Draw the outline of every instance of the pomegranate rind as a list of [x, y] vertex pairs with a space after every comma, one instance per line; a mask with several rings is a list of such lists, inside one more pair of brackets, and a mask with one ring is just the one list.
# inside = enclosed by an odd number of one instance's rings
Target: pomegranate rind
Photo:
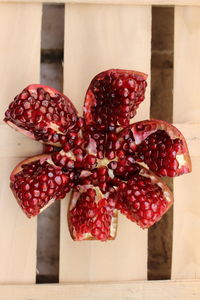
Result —
[[[174, 201], [172, 192], [166, 184], [166, 183], [162, 181], [159, 177], [149, 170], [141, 166], [140, 165], [141, 169], [138, 175], [149, 179], [151, 180], [152, 186], [156, 185], [162, 190], [165, 203], [165, 208], [162, 212], [161, 214], [157, 215], [158, 216], [154, 220], [148, 219], [145, 225], [143, 219], [143, 217], [138, 216], [137, 213], [134, 213], [131, 207], [131, 211], [129, 211], [130, 215], [127, 215], [129, 214], [123, 212], [123, 206], [124, 204], [127, 210], [126, 203], [127, 199], [124, 199], [125, 201], [122, 199], [119, 199], [116, 207], [118, 208], [120, 212], [124, 215], [130, 220], [134, 222], [138, 225], [143, 229], [146, 229], [152, 226], [159, 221], [162, 217], [169, 209], [172, 205]], [[152, 198], [152, 203], [149, 204], [153, 204], [153, 200]], [[141, 187], [144, 189], [145, 191], [145, 187]], [[128, 204], [130, 205], [130, 201]], [[136, 176], [138, 176], [137, 175], [133, 175]]]
[[109, 69], [98, 74], [93, 78], [86, 93], [83, 111], [84, 111], [84, 116], [86, 123], [86, 125], [96, 124], [95, 120], [93, 120], [92, 111], [92, 107], [94, 107], [97, 103], [96, 98], [94, 94], [91, 89], [92, 85], [95, 80], [99, 80], [104, 79], [104, 77], [108, 75], [108, 76], [113, 72], [115, 72], [120, 75], [125, 74], [129, 74], [141, 79], [145, 81], [147, 79], [148, 75], [144, 73], [133, 70], [115, 69]]
[[[28, 91], [32, 97], [36, 100], [37, 98], [37, 89], [41, 88], [42, 89], [46, 92], [53, 98], [57, 95], [61, 96], [64, 100], [66, 105], [70, 106], [73, 115], [76, 115], [78, 120], [78, 113], [76, 109], [73, 104], [68, 97], [63, 94], [55, 89], [45, 85], [37, 84], [32, 84], [23, 89], [23, 90], [20, 94], [23, 92]], [[17, 119], [13, 119], [12, 117], [5, 116], [4, 121], [6, 123], [12, 128], [30, 138], [35, 140], [36, 138], [33, 131], [32, 133], [30, 129], [28, 129], [24, 128], [25, 124], [21, 122], [21, 121]], [[51, 120], [53, 121], [49, 121], [50, 126], [46, 125], [44, 126], [47, 128], [52, 128], [56, 134], [65, 135], [59, 129], [59, 125], [55, 122], [57, 121]], [[42, 139], [38, 139], [39, 142], [59, 147], [60, 146], [61, 146], [60, 142], [44, 141]], [[68, 127], [69, 131], [73, 129], [75, 125], [75, 123], [72, 124], [72, 125]], [[34, 125], [37, 130], [37, 126], [35, 123]], [[32, 111], [34, 110], [33, 108]]]
[[189, 173], [192, 171], [191, 159], [189, 153], [188, 147], [185, 139], [181, 132], [174, 126], [164, 121], [155, 119], [149, 119], [151, 120], [146, 120], [134, 123], [128, 126], [123, 130], [119, 133], [119, 140], [124, 135], [127, 130], [131, 130], [132, 133], [135, 141], [135, 151], [137, 151], [137, 146], [138, 146], [147, 138], [152, 134], [159, 130], [162, 130], [166, 132], [172, 140], [178, 138], [182, 141], [185, 151], [182, 153], [176, 154], [178, 155], [182, 155], [182, 164], [178, 170], [176, 177], [177, 176], [184, 174]]
[[[81, 234], [82, 233], [77, 233], [77, 232], [74, 226], [71, 221], [71, 212], [76, 206], [77, 202], [79, 198], [83, 192], [87, 192], [88, 189], [95, 189], [98, 193], [98, 197], [102, 199], [106, 196], [104, 195], [103, 195], [98, 187], [94, 187], [93, 185], [86, 185], [82, 186], [78, 186], [76, 191], [73, 191], [68, 208], [67, 221], [68, 219], [68, 226], [71, 238], [75, 241], [97, 240], [99, 240], [99, 239], [92, 235], [90, 232]], [[116, 208], [114, 208], [110, 226], [110, 231], [111, 233], [108, 238], [103, 240], [104, 241], [114, 240], [116, 238], [117, 232], [117, 228], [118, 212]]]

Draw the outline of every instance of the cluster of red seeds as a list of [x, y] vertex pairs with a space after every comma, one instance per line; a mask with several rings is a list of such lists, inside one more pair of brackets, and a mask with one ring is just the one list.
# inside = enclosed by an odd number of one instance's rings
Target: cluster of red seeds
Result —
[[112, 238], [110, 230], [111, 228], [111, 221], [115, 214], [116, 199], [110, 195], [107, 199], [103, 195], [99, 198], [95, 190], [96, 189], [89, 188], [87, 191], [80, 194], [75, 207], [69, 212], [69, 217], [70, 223], [72, 227], [71, 232], [73, 236], [76, 240], [84, 239], [86, 235], [90, 234], [91, 238], [95, 238], [104, 241]]
[[51, 200], [53, 195], [54, 200], [62, 199], [65, 195], [70, 189], [70, 182], [71, 180], [69, 174], [64, 174], [61, 169], [50, 164], [46, 161], [42, 163], [40, 160], [31, 163], [22, 165], [22, 170], [15, 175], [15, 179], [13, 183], [12, 182], [12, 187], [16, 194], [20, 205], [28, 216], [37, 215], [44, 206]]
[[96, 124], [103, 125], [106, 129], [110, 126], [114, 126], [118, 124], [123, 127], [129, 125], [129, 120], [135, 116], [136, 110], [141, 102], [144, 100], [144, 94], [146, 86], [146, 82], [142, 76], [134, 74], [120, 73], [114, 71], [107, 75], [102, 78], [94, 79], [91, 84], [91, 89], [95, 96], [96, 100], [96, 104], [92, 107], [92, 111], [93, 119]]
[[98, 186], [102, 193], [105, 193], [109, 191], [113, 191], [112, 187], [113, 185], [112, 179], [111, 178], [108, 172], [108, 170], [107, 166], [101, 166], [103, 167], [96, 168], [91, 171], [91, 175], [88, 176], [82, 179], [81, 182], [82, 185], [89, 185]]
[[150, 178], [139, 175], [133, 177], [126, 183], [122, 182], [119, 186], [118, 195], [117, 208], [131, 220], [135, 222], [143, 228], [149, 227], [156, 222], [154, 221], [158, 221], [162, 215], [167, 209], [169, 205], [163, 195], [162, 189], [157, 185], [152, 183]]
[[[15, 97], [14, 101], [10, 105], [8, 109], [5, 114], [6, 117], [5, 120], [13, 120], [15, 124], [33, 134], [36, 140], [40, 140], [44, 142], [55, 143], [60, 143], [60, 138], [70, 130], [76, 124], [77, 120], [77, 116], [76, 111], [70, 101], [67, 101], [65, 97], [55, 93], [54, 98], [47, 92], [43, 88], [39, 88], [32, 93], [25, 89], [22, 93]], [[57, 128], [50, 126], [50, 122], [56, 124]]]
[[176, 138], [177, 139], [171, 139], [167, 133], [163, 130], [158, 130], [145, 139], [137, 148], [138, 157], [147, 164], [152, 171], [159, 175], [173, 177], [179, 174], [179, 163], [176, 157], [179, 153], [183, 153], [187, 150], [184, 148], [183, 143], [180, 139]]

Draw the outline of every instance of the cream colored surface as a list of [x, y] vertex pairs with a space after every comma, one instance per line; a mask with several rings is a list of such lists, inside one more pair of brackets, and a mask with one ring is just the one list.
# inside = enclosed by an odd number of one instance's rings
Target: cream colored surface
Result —
[[0, 144], [0, 157], [28, 157], [33, 155], [42, 153], [43, 149], [43, 145], [42, 144], [27, 137], [11, 128], [6, 124], [4, 123], [0, 123], [0, 137], [1, 135]]
[[[111, 4], [116, 5], [120, 4], [121, 5], [130, 4], [139, 6], [144, 5], [163, 5], [167, 6], [172, 5], [185, 6], [189, 6], [194, 5], [199, 6], [200, 4], [199, 0], [64, 0], [66, 1], [60, 0], [43, 0], [42, 2], [52, 3], [64, 3], [62, 2], [73, 4], [95, 4], [93, 3], [100, 4]], [[18, 2], [19, 0], [0, 0], [0, 2]], [[34, 3], [41, 3], [41, 1], [42, 0], [32, 0], [31, 2]], [[22, 2], [30, 2], [29, 0], [20, 0], [21, 3]]]
[[148, 74], [148, 87], [145, 101], [142, 103], [134, 120], [141, 120], [149, 117], [150, 99], [150, 76], [151, 38], [151, 7], [118, 6], [106, 5], [66, 5], [65, 29], [64, 74], [64, 90], [82, 114], [82, 106], [87, 89], [91, 81], [95, 75], [107, 69], [116, 68], [127, 69], [140, 71]]
[[200, 110], [200, 86], [199, 82], [200, 78], [200, 8], [195, 7], [187, 8], [180, 7], [175, 9], [175, 35], [174, 80], [174, 122], [180, 124], [179, 128], [181, 129], [188, 139], [189, 149], [191, 153], [193, 169], [192, 173], [181, 177], [174, 180], [174, 196], [175, 200], [174, 207], [174, 224], [173, 247], [172, 274], [172, 278], [178, 279], [187, 278], [200, 278], [200, 244], [199, 240], [200, 232], [200, 203], [199, 199], [200, 191], [199, 173], [200, 169], [200, 147], [199, 142]]
[[[65, 47], [64, 70], [64, 92], [75, 102], [81, 113], [85, 92], [91, 80], [97, 73], [110, 68], [136, 69], [150, 74], [151, 32], [151, 7], [118, 6], [92, 5], [66, 5], [65, 11], [66, 15], [65, 24]], [[106, 243], [94, 241], [73, 242], [69, 234], [67, 223], [67, 204], [69, 201], [69, 197], [62, 202], [61, 215], [60, 266], [60, 282], [77, 281], [101, 281], [124, 280], [146, 279], [147, 273], [147, 231], [143, 231], [138, 226], [127, 220], [122, 216], [119, 217], [117, 239]], [[149, 88], [148, 86], [147, 98], [139, 110], [137, 119], [149, 118]]]
[[175, 61], [174, 70], [174, 103], [173, 107], [174, 115], [174, 122], [183, 123], [187, 122], [192, 123], [200, 123], [200, 51], [200, 8], [196, 7], [185, 8], [183, 7], [179, 7], [175, 9], [175, 39], [174, 37], [175, 44], [174, 63]]
[[42, 300], [64, 300], [68, 299], [73, 300], [125, 300], [167, 300], [200, 300], [200, 281], [155, 281], [129, 282], [94, 284], [67, 284], [53, 285], [55, 284], [47, 285], [17, 285], [9, 286], [10, 285], [0, 286], [0, 300], [23, 300], [27, 299]]
[[[35, 281], [36, 267], [36, 219], [29, 221], [19, 208], [9, 188], [9, 176], [11, 171], [21, 158], [15, 158], [18, 156], [35, 154], [40, 150], [40, 146], [33, 144], [25, 138], [21, 137], [16, 133], [16, 137], [14, 137], [15, 132], [11, 133], [11, 130], [1, 123], [0, 128], [1, 143], [0, 160], [0, 229], [0, 283], [31, 283]], [[19, 90], [31, 82], [39, 82], [40, 48], [41, 8], [41, 4], [4, 4], [0, 3], [0, 39], [1, 43], [0, 58], [0, 73], [1, 87], [0, 92], [1, 106], [0, 119], [2, 120], [4, 112], [8, 105]], [[21, 155], [19, 149], [23, 149]]]

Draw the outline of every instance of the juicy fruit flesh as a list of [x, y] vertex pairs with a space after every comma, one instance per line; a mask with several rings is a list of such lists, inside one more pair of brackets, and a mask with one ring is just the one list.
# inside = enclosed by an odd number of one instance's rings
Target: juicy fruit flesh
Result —
[[[146, 85], [146, 77], [143, 73], [141, 75], [121, 70], [111, 70], [106, 72], [101, 73], [95, 77], [92, 81], [88, 90], [89, 94], [86, 95], [85, 106], [84, 110], [87, 124], [94, 123], [103, 126], [105, 129], [109, 126], [120, 124], [123, 127], [129, 125], [129, 120], [135, 116], [136, 110], [141, 102], [144, 100], [144, 96]], [[89, 104], [89, 109], [88, 108], [88, 102], [93, 102]], [[88, 113], [90, 113], [90, 117], [89, 119]]]
[[152, 134], [146, 139], [141, 143], [137, 149], [139, 158], [147, 164], [151, 170], [160, 175], [165, 176], [173, 177], [178, 175], [181, 171], [181, 167], [176, 157], [180, 154], [185, 153], [186, 149], [184, 149], [183, 143], [179, 138], [172, 140], [166, 132], [161, 130], [159, 130]]
[[[128, 161], [131, 157], [136, 161], [143, 162], [155, 173], [160, 176], [165, 176], [174, 177], [191, 171], [191, 163], [186, 143], [182, 134], [173, 126], [165, 122], [157, 120], [151, 120], [136, 123], [131, 125], [119, 133], [119, 135], [116, 143], [112, 143], [110, 152], [115, 152], [117, 157], [125, 157]], [[116, 144], [118, 149], [116, 152]]]
[[158, 221], [172, 204], [172, 197], [166, 185], [153, 174], [141, 166], [141, 162], [146, 164], [156, 175], [174, 177], [191, 171], [191, 164], [187, 147], [183, 136], [176, 128], [165, 122], [157, 120], [147, 120], [129, 125], [131, 118], [135, 115], [139, 104], [143, 101], [146, 87], [146, 75], [140, 72], [120, 70], [115, 69], [103, 72], [97, 75], [92, 81], [86, 94], [84, 106], [84, 118], [78, 116], [76, 110], [70, 100], [65, 96], [52, 88], [39, 85], [33, 85], [26, 88], [15, 99], [10, 105], [6, 113], [5, 121], [11, 126], [25, 134], [49, 145], [45, 147], [46, 157], [41, 159], [36, 157], [21, 163], [11, 175], [11, 188], [19, 204], [28, 217], [37, 215], [53, 201], [62, 199], [72, 188], [74, 192], [68, 215], [70, 232], [74, 240], [95, 239], [104, 241], [115, 237], [117, 217], [116, 213], [117, 209], [143, 228], [148, 228]]
[[133, 71], [117, 70], [108, 70], [97, 75], [92, 81], [86, 94], [84, 106], [84, 113], [86, 124], [85, 131], [97, 142], [97, 155], [99, 159], [102, 159], [104, 155], [106, 145], [105, 145], [108, 138], [107, 133], [114, 132], [119, 128], [129, 125], [130, 119], [135, 116], [137, 108], [144, 99], [145, 90], [147, 85], [146, 81], [147, 75]]
[[17, 125], [19, 132], [21, 127], [21, 129], [26, 131], [29, 136], [45, 143], [56, 144], [60, 145], [60, 137], [68, 132], [75, 125], [77, 120], [77, 116], [76, 111], [69, 99], [59, 93], [53, 93], [51, 94], [42, 87], [38, 87], [33, 85], [34, 89], [28, 87], [22, 91], [22, 93], [15, 97], [14, 101], [10, 105], [8, 109], [5, 114], [5, 121], [12, 126], [12, 122], [16, 127]]
[[[104, 241], [115, 238], [116, 226], [113, 221], [116, 217], [116, 210], [115, 208], [116, 204], [116, 200], [114, 195], [103, 195], [98, 188], [95, 189], [94, 187], [89, 185], [85, 190], [86, 191], [76, 195], [77, 199], [74, 205], [70, 208], [69, 213], [69, 227], [71, 228], [71, 232], [72, 238], [76, 240], [93, 239]], [[73, 198], [71, 203], [73, 204]]]
[[126, 183], [121, 183], [118, 194], [118, 198], [117, 207], [121, 213], [126, 215], [126, 217], [135, 222], [142, 228], [147, 228], [151, 226], [161, 218], [164, 213], [168, 210], [172, 203], [172, 199], [169, 191], [166, 198], [166, 190], [165, 194], [158, 184], [152, 182], [151, 178], [146, 177], [139, 175], [135, 175]]
[[62, 199], [66, 194], [69, 190], [68, 184], [70, 180], [67, 174], [64, 174], [60, 168], [57, 168], [46, 161], [41, 162], [39, 159], [35, 161], [25, 163], [20, 166], [21, 170], [17, 173], [12, 175], [11, 182], [11, 188], [17, 199], [19, 204], [28, 217], [31, 217], [39, 214], [43, 207], [47, 205], [51, 201]]

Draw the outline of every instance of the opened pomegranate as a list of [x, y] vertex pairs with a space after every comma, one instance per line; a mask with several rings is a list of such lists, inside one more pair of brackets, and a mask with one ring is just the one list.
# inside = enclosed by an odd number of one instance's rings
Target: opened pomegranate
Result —
[[6, 112], [5, 120], [9, 125], [31, 137], [49, 145], [45, 146], [45, 154], [28, 159], [19, 164], [11, 174], [11, 188], [19, 204], [28, 217], [37, 215], [50, 204], [54, 201], [64, 198], [67, 192], [73, 190], [68, 212], [68, 222], [71, 235], [74, 240], [82, 240], [95, 239], [105, 241], [115, 238], [117, 225], [117, 210], [142, 228], [148, 228], [158, 221], [173, 203], [173, 197], [166, 184], [162, 182], [160, 176], [175, 177], [191, 171], [191, 163], [186, 143], [182, 134], [173, 126], [163, 121], [157, 120], [147, 120], [131, 124], [131, 120], [134, 116], [139, 105], [144, 99], [147, 75], [134, 71], [114, 69], [100, 73], [92, 80], [86, 93], [84, 108], [84, 118], [78, 116], [75, 108], [67, 97], [51, 88], [40, 85], [32, 85], [24, 89], [22, 93], [15, 98]]
[[41, 142], [59, 146], [61, 142], [59, 140], [75, 127], [78, 119], [76, 110], [71, 102], [67, 97], [56, 90], [47, 86], [34, 84], [27, 87], [18, 95], [14, 98], [5, 114], [5, 122], [12, 127], [26, 135]]

